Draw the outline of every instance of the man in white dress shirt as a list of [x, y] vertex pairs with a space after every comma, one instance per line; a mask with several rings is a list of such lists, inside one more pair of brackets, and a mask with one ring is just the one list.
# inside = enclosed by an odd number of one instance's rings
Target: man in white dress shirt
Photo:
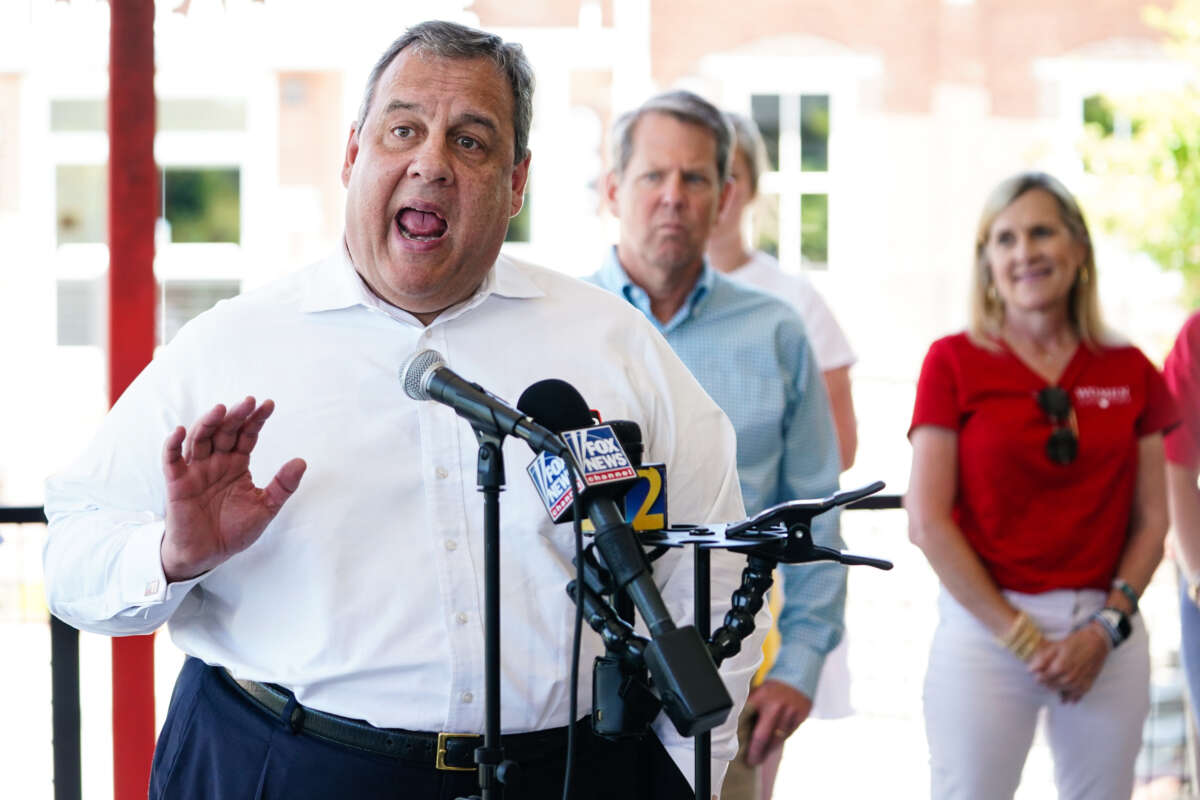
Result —
[[[667, 463], [673, 519], [696, 523], [744, 516], [735, 468], [733, 428], [638, 311], [594, 287], [499, 255], [508, 220], [520, 210], [528, 168], [533, 74], [519, 46], [462, 26], [437, 22], [412, 27], [385, 52], [370, 75], [360, 115], [351, 128], [341, 174], [348, 191], [344, 244], [331, 256], [279, 281], [221, 304], [184, 327], [119, 400], [81, 459], [47, 483], [50, 534], [43, 559], [51, 610], [74, 626], [113, 635], [146, 633], [169, 621], [172, 639], [188, 654], [157, 747], [149, 794], [154, 798], [456, 798], [478, 790], [473, 755], [484, 727], [482, 499], [474, 484], [477, 448], [469, 427], [449, 408], [406, 398], [396, 369], [415, 349], [436, 348], [456, 371], [508, 399], [548, 376], [567, 376], [605, 417], [639, 421], [648, 459]], [[502, 450], [510, 481], [501, 503], [503, 590], [501, 688], [505, 755], [522, 766], [506, 783], [508, 797], [548, 798], [560, 795], [567, 727], [575, 723], [578, 743], [573, 797], [688, 797], [693, 766], [691, 745], [660, 715], [651, 742], [606, 742], [589, 732], [590, 680], [578, 687], [582, 721], [569, 720], [572, 530], [551, 524], [522, 472], [532, 453], [511, 440]], [[714, 733], [714, 792], [735, 749], [733, 726], [761, 647], [761, 632], [721, 668], [736, 710]], [[692, 605], [690, 554], [672, 551], [655, 563], [654, 578], [675, 621], [687, 624]], [[719, 625], [743, 566], [737, 558], [713, 558], [713, 626]], [[585, 630], [582, 672], [604, 648]]]

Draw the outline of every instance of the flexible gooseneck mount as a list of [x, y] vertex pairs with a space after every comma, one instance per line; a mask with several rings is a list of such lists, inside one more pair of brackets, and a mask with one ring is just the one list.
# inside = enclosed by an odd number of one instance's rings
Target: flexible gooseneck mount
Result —
[[[773, 583], [772, 573], [778, 565], [831, 561], [849, 566], [866, 565], [889, 571], [893, 565], [889, 561], [846, 553], [814, 544], [811, 533], [812, 520], [820, 514], [883, 490], [884, 482], [877, 482], [816, 500], [797, 500], [773, 506], [741, 522], [714, 526], [676, 525], [663, 530], [639, 532], [642, 545], [652, 548], [648, 558], [655, 559], [671, 548], [694, 546], [694, 573], [695, 621], [715, 665], [740, 652], [742, 641], [755, 630], [755, 616], [763, 606], [765, 593]], [[644, 658], [649, 641], [636, 634], [632, 626], [615, 612], [603, 595], [616, 595], [611, 578], [596, 560], [589, 545], [581, 570], [585, 583], [569, 582], [566, 592], [575, 600], [582, 599], [584, 618], [605, 642], [606, 656], [596, 660], [593, 682], [593, 730], [599, 735], [615, 738], [645, 735], [658, 712], [664, 687], [650, 685]], [[711, 604], [709, 593], [711, 552], [717, 548], [745, 554], [748, 559], [739, 588], [733, 592], [731, 607], [717, 631], [708, 633]], [[695, 789], [698, 800], [711, 798], [711, 733], [706, 730], [695, 735]]]

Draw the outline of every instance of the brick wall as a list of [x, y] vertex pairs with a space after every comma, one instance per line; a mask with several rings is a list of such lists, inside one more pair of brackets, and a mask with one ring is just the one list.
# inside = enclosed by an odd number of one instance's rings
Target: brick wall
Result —
[[735, 5], [691, 0], [652, 0], [652, 67], [656, 81], [665, 86], [690, 72], [705, 54], [738, 48], [761, 38], [798, 34], [821, 37], [882, 58], [884, 65], [882, 111], [898, 113], [927, 113], [931, 107], [933, 88], [942, 82], [983, 86], [991, 97], [993, 114], [1009, 116], [1033, 116], [1036, 111], [1036, 89], [1031, 69], [1035, 59], [1055, 56], [1103, 39], [1158, 36], [1141, 21], [1145, 0], [980, 0], [964, 5], [948, 5], [942, 0], [876, 0], [872, 2], [847, 2], [843, 0], [742, 0]]

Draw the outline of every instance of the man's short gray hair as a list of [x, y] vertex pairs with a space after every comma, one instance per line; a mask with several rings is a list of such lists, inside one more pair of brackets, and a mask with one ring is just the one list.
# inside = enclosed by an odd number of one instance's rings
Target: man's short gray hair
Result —
[[528, 141], [532, 118], [532, 100], [534, 88], [534, 73], [520, 44], [504, 42], [499, 36], [452, 22], [434, 20], [423, 22], [411, 27], [388, 47], [373, 67], [368, 78], [356, 125], [356, 130], [361, 130], [371, 107], [379, 80], [393, 60], [405, 49], [411, 46], [418, 52], [445, 58], [466, 60], [480, 58], [491, 60], [509, 81], [513, 98], [514, 163], [520, 163], [528, 154]]
[[730, 153], [733, 136], [729, 123], [717, 108], [696, 94], [685, 90], [677, 90], [653, 96], [637, 108], [622, 115], [613, 123], [611, 134], [612, 168], [618, 177], [623, 174], [633, 155], [633, 138], [638, 123], [646, 115], [652, 113], [666, 114], [684, 123], [697, 125], [707, 130], [712, 134], [716, 144], [716, 165], [721, 185], [729, 177]]

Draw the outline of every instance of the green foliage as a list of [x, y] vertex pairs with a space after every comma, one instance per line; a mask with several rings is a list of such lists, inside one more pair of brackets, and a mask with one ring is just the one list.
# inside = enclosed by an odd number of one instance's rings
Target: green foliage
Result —
[[1152, 256], [1162, 267], [1183, 273], [1188, 299], [1194, 305], [1200, 304], [1200, 84], [1195, 76], [1200, 73], [1200, 0], [1179, 0], [1171, 10], [1152, 8], [1146, 11], [1147, 22], [1168, 34], [1170, 52], [1192, 67], [1192, 77], [1181, 88], [1168, 92], [1142, 94], [1135, 97], [1089, 98], [1084, 107], [1085, 133], [1081, 148], [1085, 166], [1098, 180], [1089, 205], [1094, 213], [1093, 224], [1122, 237], [1128, 244]]
[[828, 226], [829, 222], [828, 195], [822, 194], [806, 194], [801, 196], [801, 239], [802, 261], [814, 264], [824, 264], [828, 262]]
[[165, 172], [164, 201], [164, 215], [171, 225], [172, 242], [240, 242], [240, 172], [235, 168], [168, 168]]
[[530, 194], [527, 188], [522, 207], [518, 214], [510, 218], [505, 238], [505, 242], [529, 242], [531, 238], [530, 208], [531, 208]]

